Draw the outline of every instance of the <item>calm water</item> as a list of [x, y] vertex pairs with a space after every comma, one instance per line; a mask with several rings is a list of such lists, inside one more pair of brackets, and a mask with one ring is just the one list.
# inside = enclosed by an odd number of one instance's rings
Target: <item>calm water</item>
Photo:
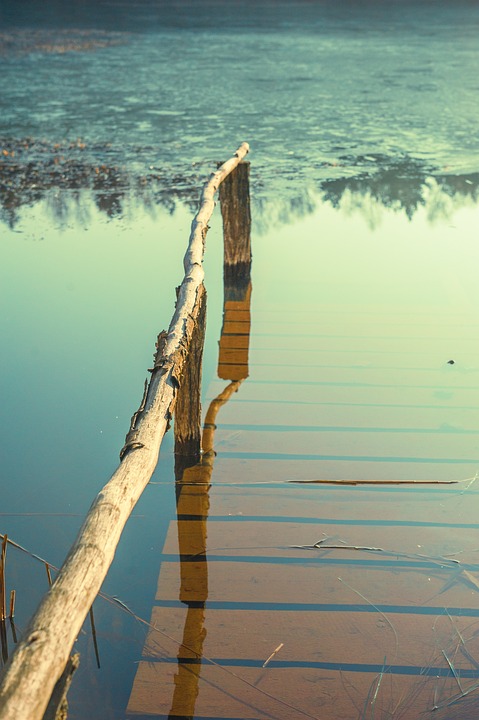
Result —
[[[479, 145], [476, 129], [479, 64], [479, 7], [474, 2], [360, 2], [221, 3], [203, 2], [78, 3], [67, 13], [61, 3], [49, 3], [39, 11], [35, 3], [2, 3], [1, 108], [0, 135], [49, 139], [55, 142], [82, 138], [89, 150], [96, 143], [111, 143], [108, 153], [98, 151], [97, 160], [113, 155], [119, 164], [146, 172], [150, 166], [173, 179], [177, 173], [183, 177], [193, 163], [214, 162], [244, 139], [252, 143], [256, 193], [302, 196], [306, 184], [315, 186], [324, 179], [368, 173], [401, 161], [448, 173], [478, 172]], [[60, 52], [76, 41], [87, 51]], [[40, 28], [37, 35], [28, 32], [32, 25]]]
[[[115, 468], [131, 415], [138, 405], [157, 333], [169, 324], [197, 189], [210, 170], [245, 138], [252, 144], [253, 264], [249, 377], [218, 415], [208, 530], [210, 589], [205, 653], [276, 697], [289, 685], [288, 709], [204, 670], [196, 709], [183, 705], [182, 716], [217, 717], [224, 700], [209, 693], [218, 682], [233, 699], [223, 718], [312, 717], [380, 717], [379, 706], [364, 708], [386, 663], [399, 667], [445, 666], [441, 650], [459, 667], [458, 631], [477, 661], [477, 587], [452, 580], [448, 570], [382, 568], [383, 575], [353, 575], [356, 555], [319, 580], [300, 574], [312, 565], [310, 552], [291, 548], [336, 535], [345, 543], [434, 556], [460, 552], [473, 576], [477, 569], [477, 487], [436, 486], [431, 494], [391, 487], [375, 494], [366, 488], [287, 485], [292, 480], [461, 480], [474, 477], [479, 465], [477, 248], [479, 165], [477, 126], [479, 8], [476, 3], [186, 3], [108, 3], [38, 6], [3, 2], [0, 9], [0, 137], [4, 164], [0, 168], [0, 260], [1, 532], [56, 567], [60, 565], [90, 503]], [[185, 624], [174, 573], [178, 558], [172, 436], [166, 435], [157, 471], [129, 522], [95, 610], [101, 669], [97, 668], [90, 628], [78, 639], [83, 661], [70, 694], [72, 718], [113, 718], [176, 715], [170, 677]], [[380, 607], [466, 608], [468, 617], [452, 632], [447, 616], [436, 623], [438, 633], [421, 641], [435, 659], [420, 657], [412, 639], [423, 632], [418, 620], [391, 614], [400, 650], [385, 619], [387, 642], [360, 617], [351, 631], [320, 638], [325, 653], [309, 648], [308, 604], [361, 603], [357, 592]], [[221, 216], [216, 211], [207, 242], [208, 327], [204, 366], [204, 406], [226, 386], [216, 375], [223, 306]], [[17, 590], [17, 630], [19, 634], [48, 584], [43, 564], [10, 547], [6, 583]], [[427, 688], [427, 697], [391, 678], [380, 708], [400, 708], [409, 720], [455, 696], [454, 676], [449, 684]], [[255, 675], [255, 665], [284, 640], [277, 628], [304, 644], [284, 651], [289, 681]], [[49, 174], [55, 157], [90, 168], [78, 185]], [[121, 187], [95, 186], [91, 171], [103, 164], [120, 168]], [[341, 678], [317, 680], [317, 662], [348, 666]], [[229, 601], [254, 613], [223, 631]], [[462, 655], [465, 690], [477, 681], [477, 666]], [[160, 700], [150, 691], [145, 666], [157, 667]], [[350, 649], [350, 635], [360, 632], [376, 646]], [[258, 578], [241, 585], [247, 569], [263, 562]], [[158, 643], [149, 621], [174, 636]], [[334, 693], [354, 698], [335, 711]], [[461, 718], [477, 717], [475, 708], [461, 706]], [[236, 574], [228, 575], [231, 555], [239, 555]], [[29, 154], [17, 151], [19, 142], [31, 137]], [[449, 708], [436, 711], [436, 717], [460, 717]], [[276, 620], [268, 629], [262, 620], [265, 610]], [[312, 535], [308, 514], [316, 502]], [[338, 574], [356, 591], [338, 585]], [[131, 607], [135, 619], [114, 598]]]

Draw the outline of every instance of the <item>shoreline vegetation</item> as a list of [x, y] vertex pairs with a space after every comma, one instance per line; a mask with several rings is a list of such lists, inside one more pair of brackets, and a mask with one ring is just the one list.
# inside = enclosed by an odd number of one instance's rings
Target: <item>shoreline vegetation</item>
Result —
[[[192, 163], [190, 169], [180, 174], [169, 167], [161, 167], [161, 163], [150, 165], [152, 158], [159, 158], [158, 148], [114, 146], [110, 143], [95, 143], [82, 139], [54, 141], [29, 137], [0, 137], [0, 221], [13, 229], [19, 221], [23, 207], [30, 207], [48, 198], [54, 200], [50, 204], [55, 221], [64, 221], [69, 215], [71, 206], [83, 202], [85, 192], [89, 193], [98, 210], [110, 218], [120, 217], [132, 201], [148, 209], [159, 205], [172, 214], [179, 202], [194, 211], [198, 200], [198, 188], [204, 163]], [[404, 212], [409, 219], [430, 200], [431, 187], [438, 196], [452, 200], [452, 205], [458, 207], [479, 202], [479, 173], [451, 174], [433, 168], [414, 158], [405, 156], [394, 158], [376, 155], [355, 157], [344, 156], [329, 166], [332, 177], [318, 180], [315, 186], [303, 188], [302, 194], [275, 198], [281, 205], [281, 220], [307, 215], [315, 209], [314, 195], [335, 208], [339, 207], [345, 194], [351, 196], [358, 207], [367, 199], [397, 212]], [[269, 212], [273, 194], [265, 188], [265, 179], [260, 171], [251, 179], [256, 215], [259, 220]], [[328, 173], [328, 163], [324, 163], [320, 174]]]

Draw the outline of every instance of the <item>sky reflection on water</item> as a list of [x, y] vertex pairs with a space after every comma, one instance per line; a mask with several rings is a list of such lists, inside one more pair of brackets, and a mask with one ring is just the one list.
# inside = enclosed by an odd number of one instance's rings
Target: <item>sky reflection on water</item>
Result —
[[[219, 414], [213, 483], [284, 481], [319, 477], [373, 479], [413, 477], [459, 479], [475, 475], [479, 462], [477, 447], [477, 301], [476, 286], [478, 206], [468, 198], [440, 193], [432, 181], [424, 204], [410, 217], [401, 207], [388, 207], [371, 195], [344, 191], [337, 203], [310, 194], [307, 209], [286, 218], [279, 213], [253, 229], [253, 291], [249, 378]], [[191, 216], [181, 205], [172, 216], [160, 208], [153, 213], [139, 204], [120, 217], [107, 220], [87, 193], [76, 210], [56, 220], [47, 201], [24, 209], [14, 229], [5, 228], [2, 237], [2, 394], [2, 465], [4, 476], [2, 530], [28, 548], [59, 566], [89, 503], [114, 468], [132, 412], [137, 406], [156, 335], [168, 321]], [[165, 537], [174, 513], [172, 437], [166, 436], [157, 472], [128, 525], [104, 588], [148, 621], [163, 551]], [[119, 717], [127, 704], [147, 629], [118, 608], [99, 600], [95, 605], [102, 670], [97, 671], [88, 629], [85, 659], [71, 693], [73, 717]], [[225, 384], [215, 380], [222, 301], [222, 259], [220, 217], [216, 212], [207, 241], [208, 330], [204, 371], [204, 397], [213, 397]], [[37, 598], [23, 587], [26, 581], [41, 594], [45, 588], [44, 570], [18, 569], [12, 555], [11, 581], [18, 588], [18, 625], [21, 629]], [[251, 505], [250, 491], [237, 490], [237, 509]], [[334, 504], [318, 508], [318, 516], [330, 516]], [[463, 510], [444, 520], [467, 522]], [[476, 492], [472, 487], [468, 500], [471, 511], [476, 505]], [[428, 507], [421, 502], [421, 521], [428, 520]], [[211, 547], [222, 545], [211, 527]], [[306, 497], [297, 490], [289, 500]]]

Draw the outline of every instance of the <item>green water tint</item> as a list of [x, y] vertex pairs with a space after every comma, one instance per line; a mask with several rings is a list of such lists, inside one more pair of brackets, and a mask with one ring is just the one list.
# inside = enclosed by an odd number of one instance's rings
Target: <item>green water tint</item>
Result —
[[[157, 471], [126, 528], [115, 561], [94, 608], [100, 665], [98, 670], [89, 621], [78, 642], [82, 662], [70, 693], [70, 717], [75, 718], [136, 716], [220, 718], [363, 717], [384, 717], [387, 710], [407, 719], [456, 699], [462, 686], [465, 698], [433, 713], [437, 717], [475, 717], [479, 572], [477, 528], [478, 410], [477, 294], [475, 288], [477, 207], [472, 200], [434, 191], [411, 218], [371, 196], [347, 191], [336, 205], [312, 195], [308, 212], [283, 225], [257, 207], [252, 241], [254, 261], [247, 377], [217, 413], [214, 441], [215, 456], [205, 483], [185, 488], [201, 506], [182, 507], [176, 523], [172, 436], [166, 435]], [[154, 339], [170, 318], [191, 216], [181, 205], [173, 215], [136, 204], [128, 214], [109, 221], [86, 196], [65, 222], [54, 221], [46, 202], [24, 209], [14, 230], [2, 230], [1, 296], [2, 312], [2, 532], [55, 567], [60, 565], [90, 503], [113, 470], [153, 352]], [[207, 241], [208, 324], [204, 368], [204, 407], [229, 384], [216, 378], [223, 308], [221, 218], [216, 213]], [[7, 549], [7, 589], [17, 589], [15, 628], [20, 633], [48, 584], [44, 564], [14, 548]], [[313, 484], [327, 480], [405, 482], [378, 486]], [[411, 486], [411, 481], [458, 481], [456, 485]], [[187, 678], [189, 690], [174, 694], [177, 674]], [[8, 650], [14, 639], [7, 622]], [[264, 661], [283, 643], [265, 668]]]

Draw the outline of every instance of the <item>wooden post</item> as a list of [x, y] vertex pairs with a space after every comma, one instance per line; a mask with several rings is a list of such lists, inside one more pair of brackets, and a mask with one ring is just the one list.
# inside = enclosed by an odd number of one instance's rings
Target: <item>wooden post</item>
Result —
[[204, 292], [190, 344], [189, 352], [183, 367], [179, 385], [175, 409], [174, 424], [175, 446], [175, 466], [182, 463], [180, 458], [188, 458], [187, 465], [193, 465], [199, 461], [201, 452], [201, 393], [202, 363], [206, 322], [206, 292]]
[[238, 284], [238, 279], [242, 272], [249, 277], [251, 262], [251, 246], [250, 242], [251, 230], [251, 220], [249, 182], [249, 176], [250, 162], [241, 162], [220, 187], [220, 199], [223, 222], [225, 280], [230, 269], [234, 272], [234, 284]]
[[218, 377], [232, 381], [242, 380], [248, 377], [249, 342], [251, 319], [250, 313], [251, 295], [251, 222], [249, 184], [249, 163], [244, 162], [239, 164], [220, 189], [220, 196], [224, 237], [224, 301], [223, 324], [221, 333], [218, 366]]
[[233, 157], [212, 174], [203, 189], [199, 211], [192, 223], [189, 243], [184, 260], [185, 275], [179, 290], [176, 309], [167, 333], [160, 333], [154, 365], [139, 409], [133, 416], [118, 468], [94, 501], [71, 549], [51, 588], [41, 602], [3, 672], [0, 687], [0, 720], [41, 720], [54, 688], [68, 661], [74, 641], [109, 569], [125, 523], [155, 469], [163, 436], [167, 429], [175, 405], [178, 385], [200, 307], [203, 290], [203, 266], [204, 242], [214, 206], [214, 196], [221, 183], [249, 151], [245, 142]]

